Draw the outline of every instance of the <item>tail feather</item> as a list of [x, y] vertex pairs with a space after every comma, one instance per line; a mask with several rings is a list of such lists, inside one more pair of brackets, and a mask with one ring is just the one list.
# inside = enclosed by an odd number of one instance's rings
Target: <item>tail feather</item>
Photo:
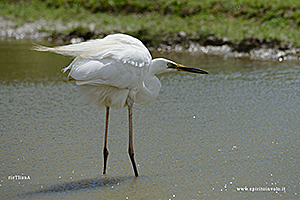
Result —
[[32, 50], [39, 51], [46, 51], [50, 52], [53, 51], [54, 48], [44, 46], [37, 44], [34, 43], [34, 45], [32, 49]]
[[77, 57], [78, 56], [84, 57], [89, 55], [94, 52], [97, 47], [99, 48], [99, 41], [100, 43], [100, 49], [101, 47], [101, 43], [102, 39], [95, 39], [97, 40], [92, 40], [76, 44], [72, 44], [54, 47], [48, 47], [36, 44], [34, 44], [33, 50], [40, 51], [46, 51], [64, 55], [69, 56]]
[[48, 47], [36, 44], [35, 44], [33, 48], [32, 49], [32, 50], [46, 52], [53, 52], [55, 53], [64, 55], [69, 56], [75, 56], [73, 57], [80, 55], [82, 51], [78, 51], [77, 49], [77, 51], [73, 48], [67, 47], [72, 45], [70, 45], [55, 47]]

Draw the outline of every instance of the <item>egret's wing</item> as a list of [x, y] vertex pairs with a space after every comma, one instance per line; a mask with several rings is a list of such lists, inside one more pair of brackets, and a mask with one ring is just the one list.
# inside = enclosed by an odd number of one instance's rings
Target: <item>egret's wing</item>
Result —
[[43, 51], [48, 51], [76, 57], [72, 63], [67, 67], [62, 70], [65, 72], [70, 69], [69, 79], [73, 81], [78, 85], [107, 85], [119, 88], [126, 88], [130, 89], [137, 88], [142, 82], [144, 77], [149, 70], [152, 58], [150, 53], [140, 40], [125, 34], [113, 34], [101, 39], [91, 40], [86, 42], [50, 48], [41, 46], [35, 46], [34, 50]]
[[112, 86], [121, 89], [133, 89], [139, 87], [148, 71], [147, 67], [137, 67], [127, 63], [122, 63], [114, 59], [110, 58], [99, 59], [85, 58], [74, 63], [71, 70], [69, 74], [69, 80], [74, 81], [78, 85], [103, 85]]
[[[131, 89], [137, 88], [142, 82], [145, 76], [148, 72], [151, 61], [151, 55], [147, 48], [137, 39], [127, 35], [121, 34], [117, 34], [113, 35], [110, 35], [103, 39], [99, 40], [90, 41], [90, 50], [84, 52], [75, 58], [75, 60], [66, 68], [63, 70], [71, 69], [69, 77], [75, 81], [77, 85], [107, 85], [116, 87], [122, 89], [126, 88]], [[70, 52], [77, 48], [74, 47], [70, 48]], [[84, 44], [85, 48], [89, 45]]]
[[55, 47], [46, 47], [39, 45], [35, 45], [32, 49], [39, 51], [47, 51], [69, 56], [79, 57], [83, 58], [94, 57], [98, 57], [98, 59], [102, 59], [102, 58], [111, 56], [115, 59], [124, 61], [125, 62], [129, 62], [135, 65], [143, 65], [143, 63], [150, 65], [151, 60], [151, 56], [148, 50], [141, 41], [131, 36], [124, 34], [113, 34], [105, 37], [106, 38], [100, 39], [90, 40], [85, 42]]
[[115, 35], [110, 35], [101, 40], [102, 41], [98, 40], [99, 44], [93, 51], [89, 52], [84, 56], [100, 59], [107, 58], [109, 57], [123, 63], [127, 63], [134, 66], [139, 67], [150, 66], [152, 58], [150, 53], [146, 47], [145, 47], [141, 41], [128, 35], [120, 34], [113, 34]]

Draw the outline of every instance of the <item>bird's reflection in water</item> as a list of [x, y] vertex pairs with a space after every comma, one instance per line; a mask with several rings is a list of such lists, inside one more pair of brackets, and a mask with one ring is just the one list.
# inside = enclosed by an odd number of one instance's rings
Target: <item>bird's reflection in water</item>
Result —
[[26, 195], [24, 196], [31, 195], [37, 195], [43, 193], [47, 193], [51, 192], [55, 193], [72, 191], [76, 190], [87, 189], [97, 188], [108, 187], [115, 185], [117, 185], [125, 181], [132, 180], [136, 180], [136, 177], [128, 176], [124, 176], [120, 177], [113, 177], [109, 178], [101, 177], [76, 181], [68, 182], [60, 184], [53, 185], [46, 188], [27, 193], [21, 196]]

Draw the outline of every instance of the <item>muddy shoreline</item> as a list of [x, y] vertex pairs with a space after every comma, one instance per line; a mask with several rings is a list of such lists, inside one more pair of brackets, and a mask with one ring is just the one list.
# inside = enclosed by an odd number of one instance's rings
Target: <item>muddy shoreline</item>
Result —
[[[247, 58], [258, 60], [275, 60], [279, 61], [292, 60], [300, 60], [300, 48], [288, 44], [284, 44], [277, 40], [268, 40], [252, 37], [247, 37], [239, 41], [233, 41], [228, 38], [219, 38], [212, 35], [205, 35], [201, 34], [195, 35], [188, 35], [183, 31], [172, 33], [165, 33], [154, 35], [149, 35], [146, 31], [140, 30], [133, 33], [128, 33], [142, 40], [143, 42], [149, 49], [164, 52], [195, 52], [210, 55], [217, 55], [226, 57]], [[95, 30], [92, 24], [88, 24], [70, 23], [66, 25], [62, 25], [60, 22], [51, 23], [41, 20], [34, 23], [26, 23], [17, 27], [16, 22], [6, 20], [0, 16], [0, 38], [29, 39], [38, 42], [45, 42], [62, 44], [63, 43], [75, 43], [95, 38], [101, 38], [111, 33], [105, 33], [100, 30]], [[80, 27], [70, 32], [65, 31], [75, 26]], [[120, 31], [115, 31], [113, 33], [116, 33]]]

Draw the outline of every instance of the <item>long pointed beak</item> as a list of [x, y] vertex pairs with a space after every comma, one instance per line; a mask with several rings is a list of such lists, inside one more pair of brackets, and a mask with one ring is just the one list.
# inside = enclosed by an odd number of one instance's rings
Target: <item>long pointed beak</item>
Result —
[[186, 66], [179, 64], [175, 67], [178, 71], [182, 71], [194, 73], [204, 74], [208, 74], [208, 72], [202, 69], [195, 68]]

